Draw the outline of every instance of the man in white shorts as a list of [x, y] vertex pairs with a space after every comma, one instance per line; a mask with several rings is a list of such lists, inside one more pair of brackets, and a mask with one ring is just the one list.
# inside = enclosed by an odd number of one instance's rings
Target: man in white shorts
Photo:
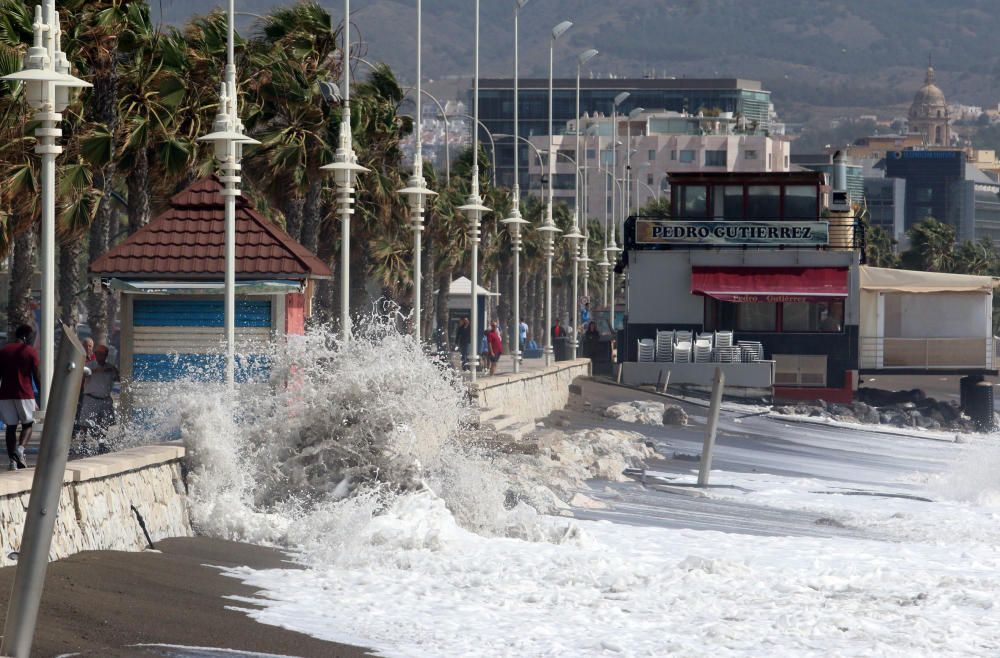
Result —
[[107, 430], [115, 421], [115, 409], [111, 395], [114, 382], [119, 379], [118, 369], [109, 363], [109, 348], [103, 344], [95, 348], [95, 359], [87, 364], [89, 373], [85, 375], [80, 415], [81, 421], [91, 426], [90, 434], [97, 437], [99, 452], [106, 452], [105, 441]]
[[[6, 426], [6, 446], [12, 469], [27, 468], [24, 458], [24, 447], [31, 439], [36, 406], [33, 383], [39, 381], [39, 356], [33, 345], [34, 331], [29, 325], [21, 325], [15, 330], [16, 340], [0, 349], [0, 417]], [[20, 423], [21, 429], [19, 437], [16, 429]]]

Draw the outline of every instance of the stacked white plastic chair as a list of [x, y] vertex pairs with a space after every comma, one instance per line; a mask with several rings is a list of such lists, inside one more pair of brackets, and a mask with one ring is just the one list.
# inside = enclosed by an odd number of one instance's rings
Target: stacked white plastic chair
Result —
[[689, 341], [679, 341], [674, 345], [673, 354], [673, 361], [676, 363], [690, 363], [692, 360], [692, 343]]
[[694, 342], [694, 363], [710, 363], [712, 360], [712, 344], [708, 339], [700, 338]]
[[729, 348], [733, 346], [733, 331], [720, 331], [715, 333], [715, 348]]
[[638, 341], [638, 362], [653, 362], [655, 358], [655, 344], [653, 339], [642, 339]]
[[738, 341], [738, 345], [741, 349], [742, 359], [743, 362], [757, 362], [763, 359], [763, 348], [762, 343], [755, 341]]
[[675, 345], [685, 342], [692, 343], [693, 341], [693, 336], [691, 331], [682, 330], [675, 331], [674, 341]]
[[656, 351], [655, 360], [658, 362], [671, 362], [673, 358], [674, 331], [657, 331], [656, 338]]
[[728, 346], [718, 346], [714, 352], [714, 360], [719, 363], [736, 363], [742, 361], [742, 351], [740, 347]]

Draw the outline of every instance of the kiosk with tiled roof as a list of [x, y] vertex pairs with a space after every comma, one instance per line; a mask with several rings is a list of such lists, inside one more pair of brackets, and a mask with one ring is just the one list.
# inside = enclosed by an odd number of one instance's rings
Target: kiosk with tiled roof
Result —
[[[220, 382], [223, 374], [224, 212], [223, 186], [214, 175], [199, 180], [171, 198], [168, 208], [143, 228], [95, 260], [90, 267], [91, 275], [121, 296], [121, 332], [120, 371], [127, 388], [134, 392], [145, 384], [191, 378]], [[257, 211], [242, 194], [236, 204], [237, 381], [246, 381], [266, 374], [267, 344], [280, 336], [303, 333], [315, 280], [331, 277], [330, 267]]]

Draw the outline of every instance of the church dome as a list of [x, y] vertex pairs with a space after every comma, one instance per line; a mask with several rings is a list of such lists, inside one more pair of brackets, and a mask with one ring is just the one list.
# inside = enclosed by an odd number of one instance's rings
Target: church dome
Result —
[[934, 68], [928, 67], [924, 85], [916, 92], [910, 111], [910, 117], [930, 117], [935, 115], [940, 116], [942, 115], [937, 111], [946, 109], [946, 102], [944, 94], [934, 83]]

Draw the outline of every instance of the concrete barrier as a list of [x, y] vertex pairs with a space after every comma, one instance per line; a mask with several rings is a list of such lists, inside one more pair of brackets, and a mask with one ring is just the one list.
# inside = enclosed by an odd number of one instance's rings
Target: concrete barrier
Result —
[[[162, 444], [134, 448], [69, 462], [65, 471], [50, 559], [59, 559], [84, 550], [112, 550], [137, 551], [146, 547], [146, 540], [132, 507], [136, 508], [141, 515], [154, 542], [161, 538], [192, 535], [186, 504], [182, 465], [186, 450], [178, 444]], [[0, 567], [15, 563], [7, 555], [19, 549], [34, 469], [0, 474]]]
[[569, 386], [576, 377], [591, 375], [591, 363], [588, 358], [568, 361], [556, 362], [546, 368], [527, 370], [517, 374], [499, 375], [478, 380], [476, 384], [479, 406], [481, 410], [497, 413], [526, 422], [532, 422], [566, 406], [570, 395]]

